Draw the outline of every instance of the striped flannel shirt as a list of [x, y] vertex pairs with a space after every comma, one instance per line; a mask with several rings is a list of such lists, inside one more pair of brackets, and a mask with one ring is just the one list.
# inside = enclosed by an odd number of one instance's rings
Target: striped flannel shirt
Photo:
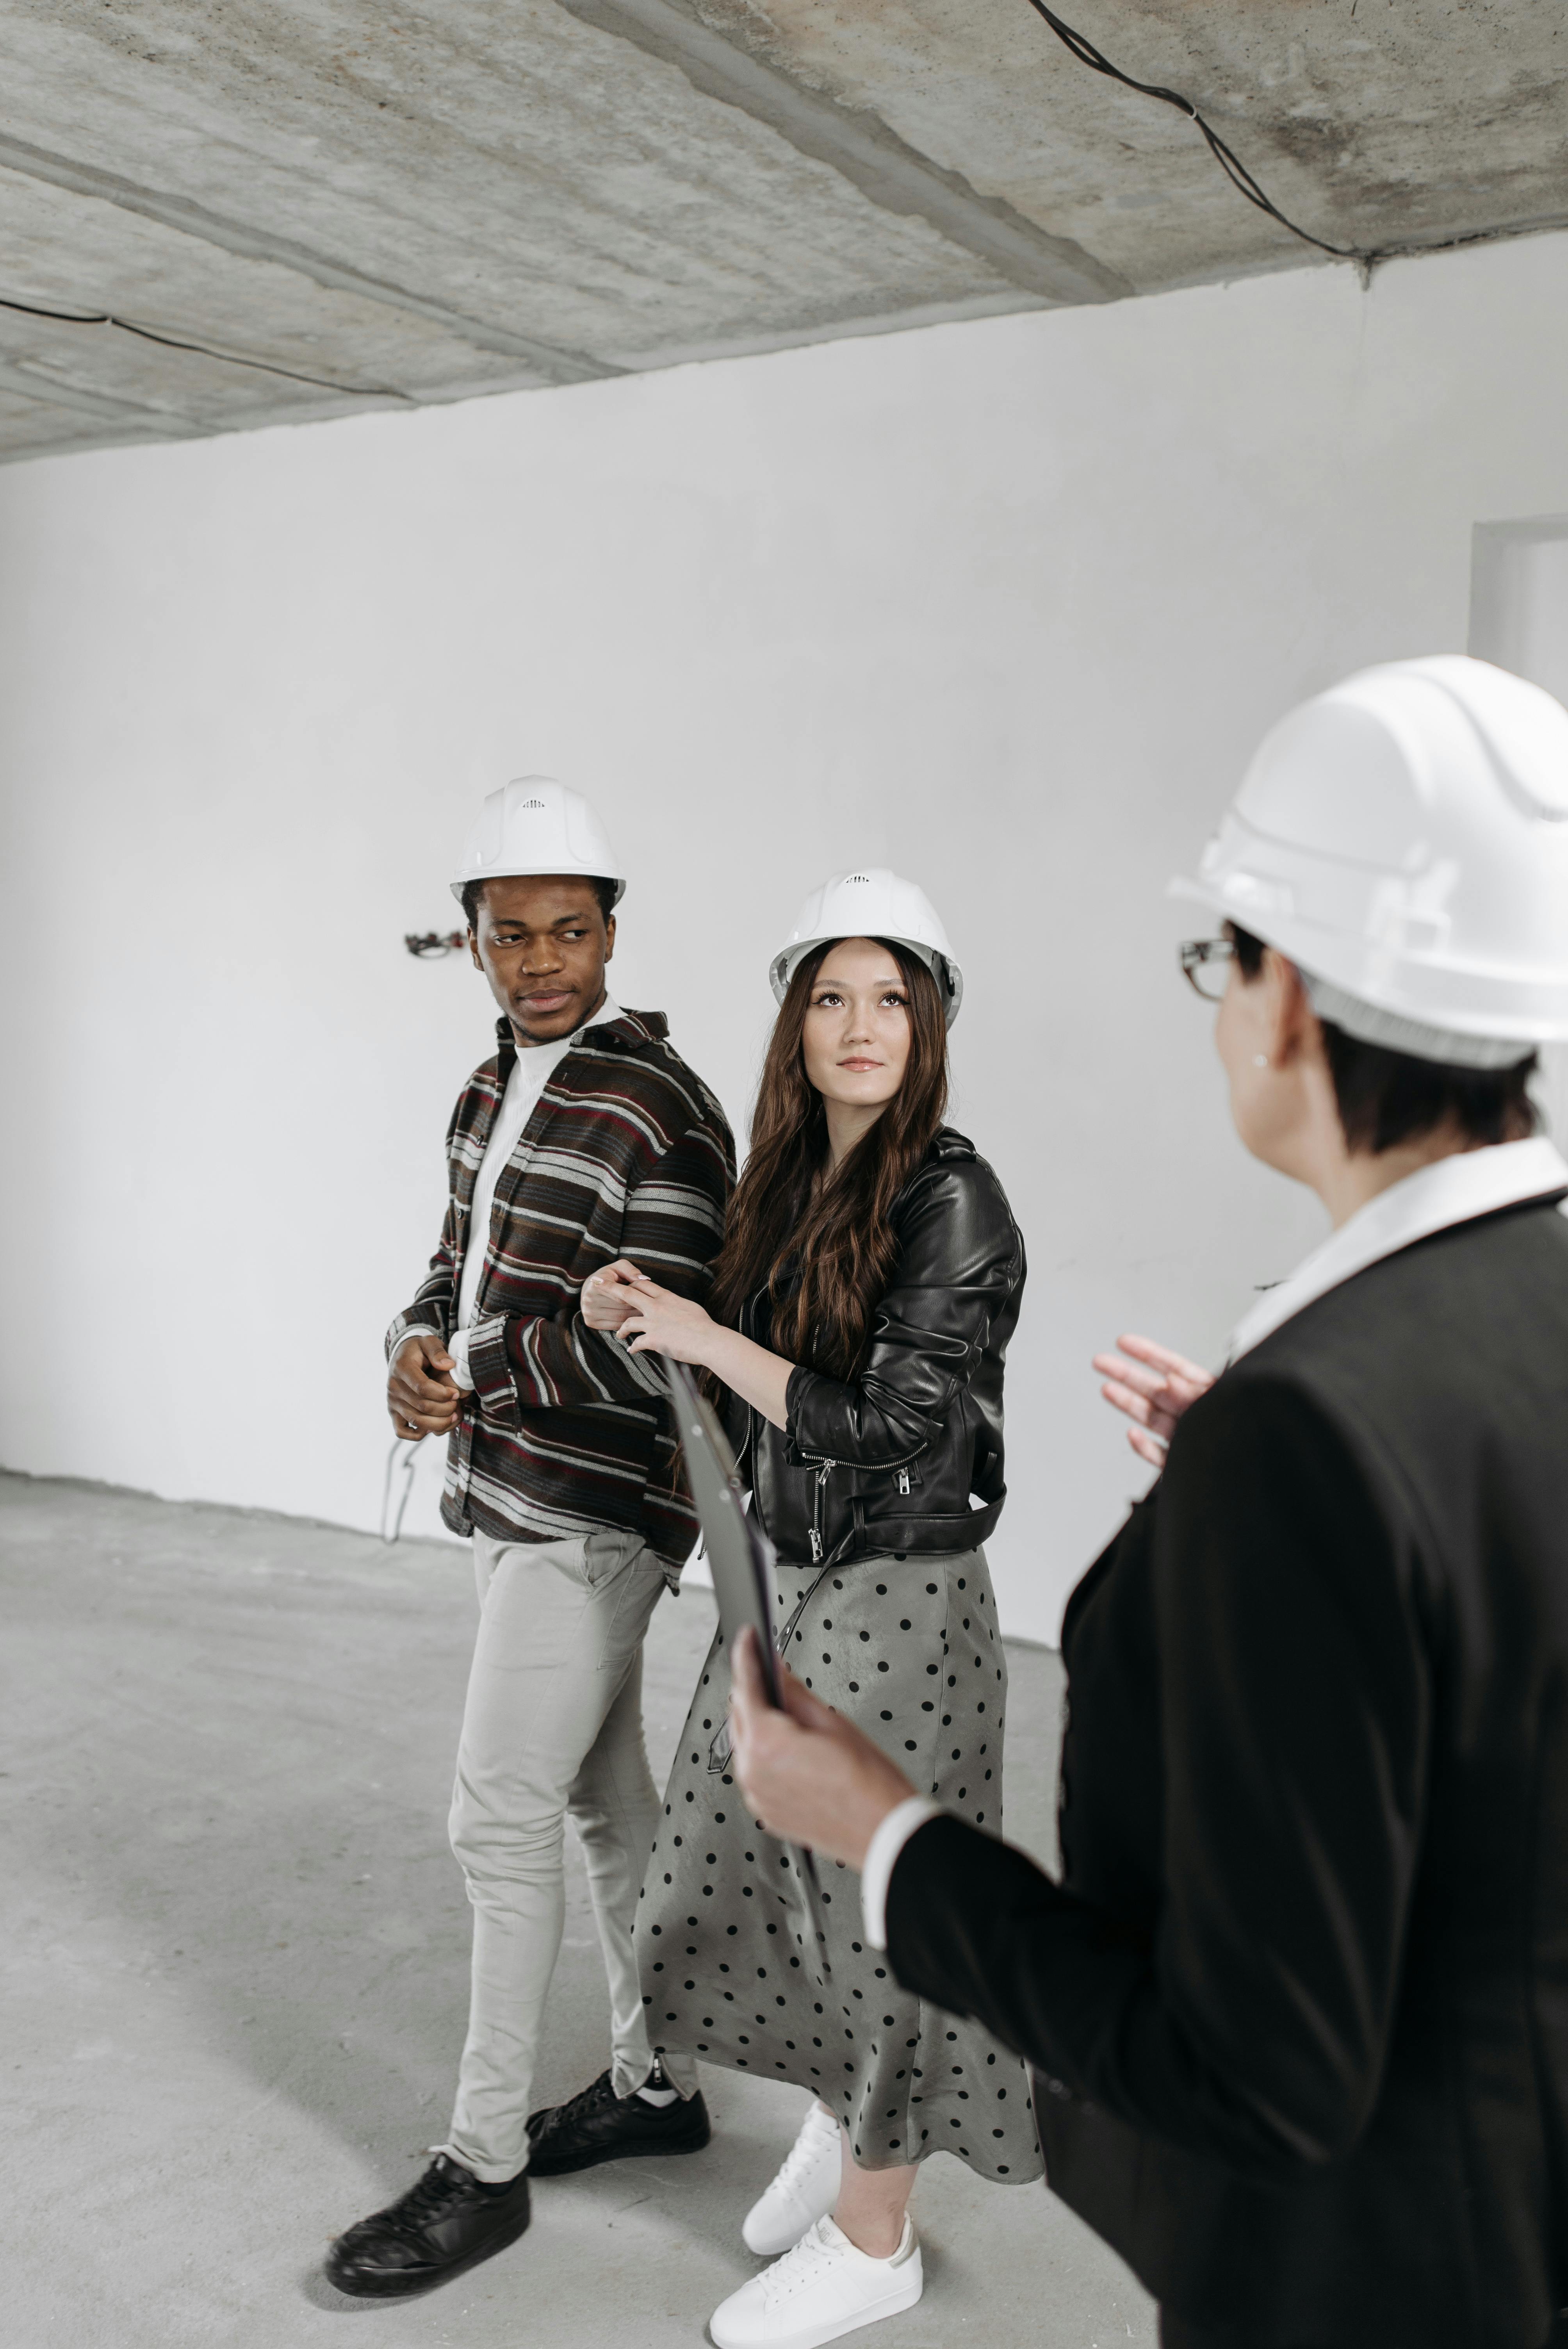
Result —
[[[449, 1444], [441, 1516], [455, 1534], [481, 1530], [500, 1540], [547, 1540], [605, 1526], [637, 1531], [672, 1568], [690, 1555], [697, 1525], [682, 1475], [658, 1357], [631, 1355], [612, 1335], [589, 1330], [578, 1309], [583, 1280], [622, 1256], [681, 1294], [702, 1295], [720, 1241], [736, 1166], [733, 1138], [719, 1103], [669, 1044], [663, 1014], [626, 1012], [584, 1030], [552, 1073], [496, 1185], [487, 1249], [470, 1326], [469, 1365], [475, 1384]], [[516, 1054], [509, 1022], [500, 1019], [499, 1053], [478, 1068], [459, 1099], [447, 1133], [449, 1202], [428, 1278], [387, 1333], [387, 1353], [411, 1330], [433, 1330], [446, 1341], [453, 1332], [475, 1181]]]

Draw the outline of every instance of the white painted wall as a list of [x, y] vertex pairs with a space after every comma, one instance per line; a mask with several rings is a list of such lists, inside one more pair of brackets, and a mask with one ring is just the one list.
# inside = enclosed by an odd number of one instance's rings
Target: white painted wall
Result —
[[1472, 585], [1469, 650], [1536, 681], [1568, 701], [1568, 515], [1477, 524], [1472, 553]]
[[440, 1137], [454, 1088], [489, 1045], [482, 983], [460, 964], [416, 965], [401, 934], [450, 922], [447, 862], [477, 795], [516, 771], [555, 771], [598, 798], [632, 873], [615, 984], [631, 1004], [657, 1006], [740, 1122], [770, 1010], [764, 958], [810, 884], [852, 861], [891, 861], [929, 886], [965, 957], [956, 1113], [1008, 1184], [1034, 1267], [1010, 1383], [1012, 1502], [994, 1554], [1007, 1625], [1049, 1639], [1066, 1590], [1141, 1479], [1086, 1370], [1088, 1352], [1130, 1323], [1212, 1358], [1254, 1284], [1279, 1276], [1318, 1234], [1316, 1207], [1244, 1158], [1229, 1133], [1202, 1010], [1174, 975], [1171, 946], [1191, 918], [1163, 903], [1266, 724], [1294, 699], [1367, 660], [1464, 646], [1472, 524], [1568, 511], [1568, 237], [1387, 267], [1365, 295], [1348, 271], [1315, 270], [1109, 307], [968, 325], [441, 410], [36, 463], [0, 475], [0, 748], [7, 826], [1, 908], [13, 1006], [6, 1034], [5, 1463], [373, 1526], [385, 1453], [379, 1332], [416, 1282], [440, 1215]]

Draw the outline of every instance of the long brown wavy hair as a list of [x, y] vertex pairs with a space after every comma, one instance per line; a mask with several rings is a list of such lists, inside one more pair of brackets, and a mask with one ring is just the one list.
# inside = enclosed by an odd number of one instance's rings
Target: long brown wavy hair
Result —
[[906, 996], [911, 1035], [904, 1081], [876, 1123], [830, 1174], [824, 1100], [807, 1078], [802, 1043], [805, 1017], [820, 970], [836, 941], [828, 942], [802, 959], [792, 978], [769, 1040], [752, 1121], [749, 1156], [731, 1206], [725, 1241], [716, 1263], [709, 1309], [717, 1319], [734, 1326], [746, 1300], [766, 1286], [771, 1304], [773, 1344], [783, 1353], [830, 1376], [850, 1377], [862, 1360], [872, 1311], [886, 1288], [898, 1247], [889, 1216], [892, 1203], [925, 1156], [945, 1112], [948, 1082], [944, 1014], [936, 982], [924, 962], [890, 939], [876, 940], [897, 962]]

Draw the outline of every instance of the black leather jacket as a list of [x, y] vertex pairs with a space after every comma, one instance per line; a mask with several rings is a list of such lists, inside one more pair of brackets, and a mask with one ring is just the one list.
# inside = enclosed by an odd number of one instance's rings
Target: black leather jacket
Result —
[[[1002, 1389], [1005, 1350], [1016, 1325], [1026, 1269], [1023, 1243], [998, 1179], [965, 1136], [944, 1127], [891, 1211], [901, 1246], [889, 1286], [873, 1312], [864, 1361], [857, 1376], [843, 1381], [797, 1366], [787, 1388], [787, 1432], [732, 1398], [731, 1420], [758, 1521], [784, 1561], [818, 1565], [890, 1553], [953, 1553], [975, 1547], [994, 1531], [1005, 1499]], [[763, 1290], [743, 1310], [740, 1327], [761, 1344], [772, 1344], [769, 1302]]]

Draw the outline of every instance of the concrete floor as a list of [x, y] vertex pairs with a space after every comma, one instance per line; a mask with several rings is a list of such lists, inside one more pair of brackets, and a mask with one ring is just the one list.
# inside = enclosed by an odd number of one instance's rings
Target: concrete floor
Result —
[[[449, 1545], [401, 1546], [277, 1517], [150, 1500], [108, 1488], [0, 1476], [10, 1854], [3, 1879], [8, 2272], [0, 2289], [0, 2332], [14, 2349], [179, 2349], [188, 2344], [296, 2349], [343, 2338], [346, 2318], [388, 2345], [695, 2344], [714, 2305], [756, 2267], [738, 2240], [739, 2219], [794, 2134], [800, 2093], [715, 2070], [704, 2078], [717, 2135], [701, 2157], [612, 2168], [540, 2186], [533, 2228], [520, 2244], [449, 2288], [402, 2307], [348, 2302], [323, 2282], [317, 2266], [329, 2234], [409, 2183], [444, 2122], [465, 2015], [468, 1910], [443, 1830], [474, 1603], [467, 1553]], [[1098, 2349], [1153, 2340], [1151, 2306], [1116, 2261], [1040, 2188], [991, 2189], [944, 2158], [916, 2190], [929, 2280], [922, 2306], [864, 2338], [911, 2348]], [[607, 2060], [604, 1987], [581, 1870], [572, 1855], [566, 1947], [552, 1996], [539, 2089], [549, 2099], [585, 2083]], [[1059, 1676], [1053, 1656], [1016, 1649], [1009, 1762], [1012, 1833], [1046, 1850]], [[648, 1723], [656, 1771], [666, 1764], [713, 1615], [707, 1592], [660, 1607], [650, 1640]]]

